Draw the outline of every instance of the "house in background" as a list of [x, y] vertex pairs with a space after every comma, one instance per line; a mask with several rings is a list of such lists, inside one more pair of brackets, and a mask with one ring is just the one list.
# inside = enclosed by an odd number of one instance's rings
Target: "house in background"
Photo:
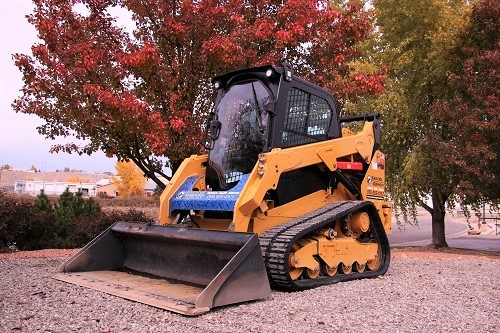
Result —
[[0, 189], [9, 193], [14, 193], [15, 187], [15, 181], [20, 180], [24, 179], [29, 175], [35, 174], [35, 172], [33, 171], [16, 170], [10, 169], [3, 169], [5, 170], [0, 170]]
[[[116, 197], [121, 196], [115, 183], [109, 183], [109, 184], [98, 186], [95, 190], [96, 196], [105, 197]], [[157, 190], [157, 184], [148, 178], [144, 186], [144, 192], [146, 196], [150, 196], [154, 195]], [[160, 177], [160, 180], [167, 184], [168, 184], [168, 180], [166, 178]]]
[[[44, 172], [4, 170], [0, 170], [0, 189], [4, 190], [11, 193], [22, 194], [37, 195], [43, 190], [46, 195], [60, 195], [67, 189], [73, 193], [82, 192], [84, 196], [93, 197], [97, 196], [110, 197], [116, 197], [120, 195], [116, 185], [113, 182], [113, 176], [109, 174], [63, 171], [59, 172]], [[148, 179], [144, 187], [144, 192], [146, 196], [150, 196], [154, 194], [157, 189], [157, 184]], [[168, 183], [168, 179], [160, 178], [164, 183]]]
[[96, 196], [101, 197], [115, 197], [119, 196], [118, 188], [117, 187], [115, 183], [111, 183], [107, 184], [98, 186], [95, 188]]
[[[153, 181], [151, 179], [147, 179], [147, 181], [145, 185], [145, 192], [147, 196], [151, 196], [155, 194], [158, 194], [159, 188], [158, 190], [158, 185]], [[157, 178], [164, 183], [166, 185], [170, 182], [165, 178], [160, 176]]]
[[10, 192], [20, 194], [38, 195], [43, 190], [46, 195], [60, 195], [67, 189], [73, 193], [82, 192], [84, 196], [96, 196], [95, 188], [112, 182], [112, 176], [107, 174], [90, 173], [82, 172], [43, 172], [21, 171], [1, 170], [0, 175], [0, 186]]

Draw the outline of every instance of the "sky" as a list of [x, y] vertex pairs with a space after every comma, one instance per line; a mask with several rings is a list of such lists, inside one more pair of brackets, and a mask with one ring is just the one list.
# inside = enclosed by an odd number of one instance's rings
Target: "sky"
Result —
[[53, 144], [66, 143], [72, 140], [62, 138], [55, 141], [45, 139], [42, 135], [38, 134], [36, 127], [43, 124], [43, 120], [35, 115], [28, 115], [15, 112], [11, 106], [12, 102], [21, 95], [20, 91], [22, 87], [22, 76], [12, 59], [12, 54], [19, 53], [31, 55], [31, 46], [37, 42], [37, 35], [34, 27], [27, 22], [26, 15], [31, 13], [33, 8], [32, 0], [0, 0], [0, 165], [8, 164], [15, 168], [24, 169], [29, 169], [33, 166], [42, 171], [53, 171], [67, 168], [92, 172], [116, 172], [115, 167], [116, 159], [107, 158], [102, 152], [95, 153], [90, 156], [86, 155], [80, 156], [76, 154], [58, 153], [51, 154], [49, 150]]

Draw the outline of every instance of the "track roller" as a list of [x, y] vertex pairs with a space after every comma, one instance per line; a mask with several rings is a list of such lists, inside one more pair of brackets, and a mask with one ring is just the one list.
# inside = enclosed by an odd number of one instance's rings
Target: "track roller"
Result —
[[360, 201], [345, 201], [332, 204], [278, 226], [267, 231], [260, 239], [268, 276], [272, 286], [279, 289], [294, 290], [301, 290], [342, 281], [373, 277], [384, 274], [388, 268], [390, 259], [390, 251], [387, 238], [378, 214], [372, 203]]

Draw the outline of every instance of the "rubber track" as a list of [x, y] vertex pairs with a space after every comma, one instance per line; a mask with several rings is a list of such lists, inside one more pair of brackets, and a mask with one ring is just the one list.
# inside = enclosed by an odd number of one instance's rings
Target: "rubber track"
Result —
[[[271, 285], [274, 289], [295, 290], [302, 290], [343, 281], [374, 277], [382, 275], [387, 271], [390, 261], [390, 249], [387, 237], [381, 221], [376, 209], [371, 202], [359, 201], [340, 201], [294, 219], [286, 223], [270, 229], [260, 237], [260, 242], [268, 275]], [[332, 277], [322, 276], [315, 279], [299, 279], [294, 281], [289, 277], [288, 259], [293, 243], [316, 230], [333, 222], [338, 219], [356, 211], [366, 211], [370, 216], [372, 234], [381, 247], [382, 253], [381, 263], [378, 269], [374, 271], [366, 271], [362, 273], [354, 272], [350, 274], [338, 274]]]

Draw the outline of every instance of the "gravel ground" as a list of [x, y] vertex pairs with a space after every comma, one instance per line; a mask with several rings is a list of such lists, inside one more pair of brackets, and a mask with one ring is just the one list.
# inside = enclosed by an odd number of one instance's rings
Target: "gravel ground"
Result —
[[234, 332], [500, 332], [500, 256], [457, 254], [438, 254], [395, 250], [389, 271], [385, 276], [374, 279], [352, 281], [301, 292], [290, 293], [273, 291], [271, 297], [266, 300], [219, 308], [199, 317], [186, 317], [88, 289], [55, 280], [51, 277], [68, 256], [39, 258], [35, 255], [0, 256], [0, 332]]

